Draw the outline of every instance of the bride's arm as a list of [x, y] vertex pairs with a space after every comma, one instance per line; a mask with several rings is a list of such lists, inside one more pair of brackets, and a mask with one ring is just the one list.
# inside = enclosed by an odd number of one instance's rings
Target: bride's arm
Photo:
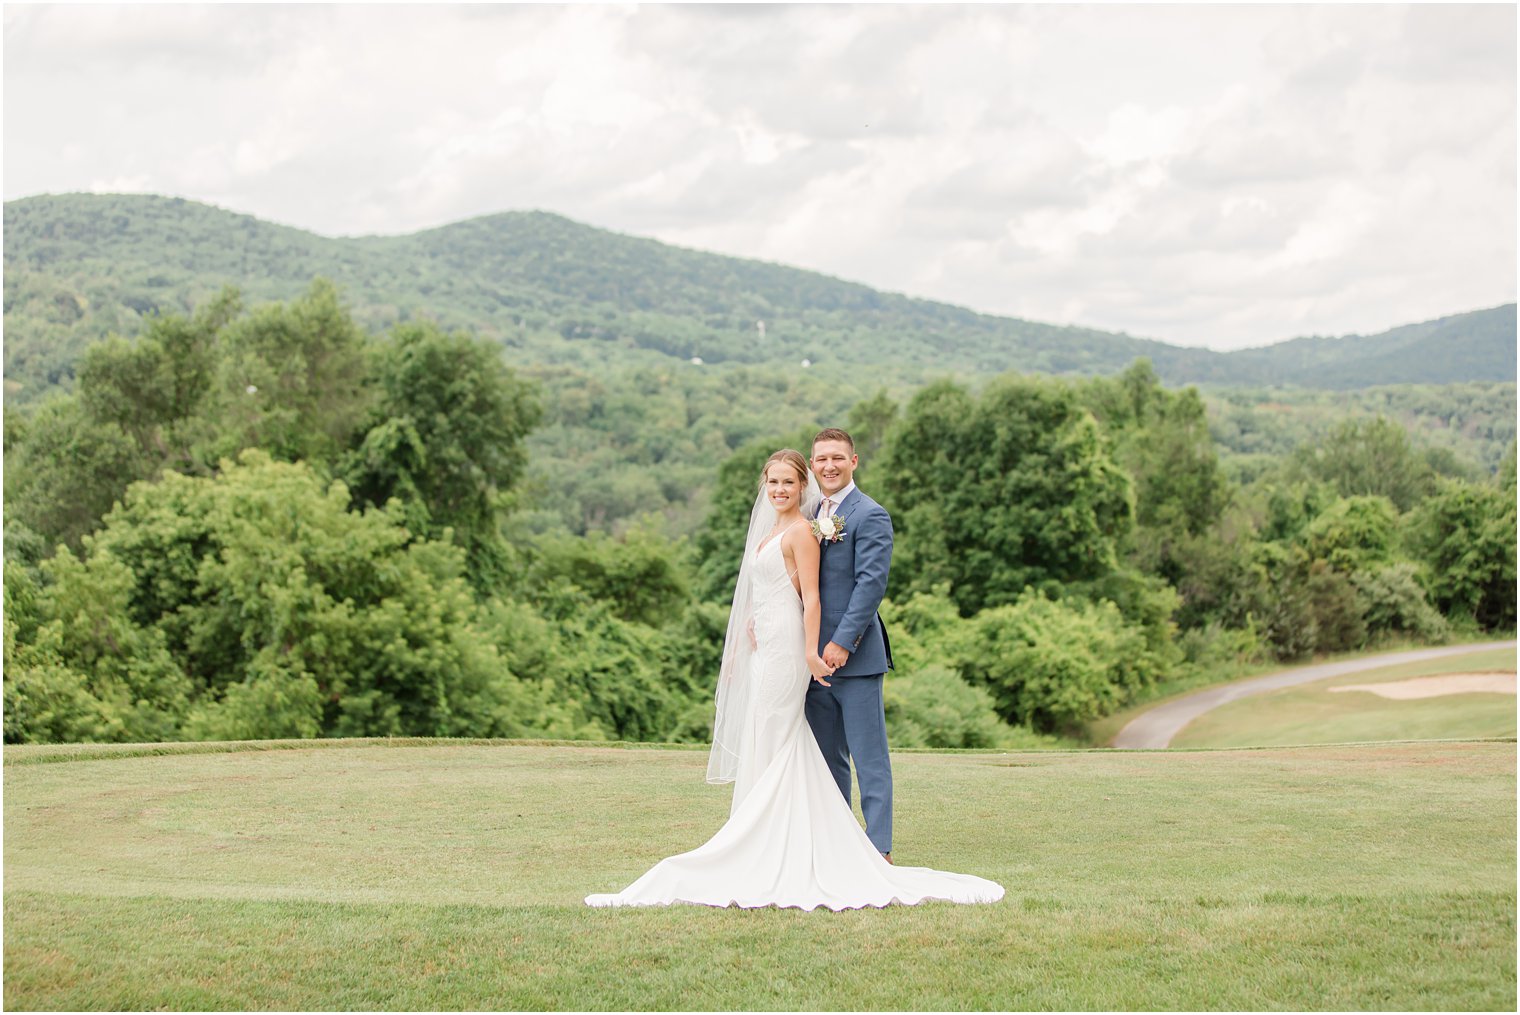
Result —
[[830, 686], [823, 678], [833, 673], [833, 668], [824, 663], [818, 653], [821, 611], [818, 584], [818, 574], [821, 555], [819, 546], [808, 527], [801, 526], [785, 534], [783, 548], [790, 551], [796, 570], [803, 607], [806, 658], [810, 672], [815, 680]]

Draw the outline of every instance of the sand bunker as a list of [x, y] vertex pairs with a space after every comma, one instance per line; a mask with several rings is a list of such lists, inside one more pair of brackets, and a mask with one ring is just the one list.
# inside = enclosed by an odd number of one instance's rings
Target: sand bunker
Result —
[[1467, 673], [1420, 677], [1393, 682], [1334, 686], [1328, 689], [1332, 692], [1367, 691], [1385, 698], [1403, 700], [1471, 693], [1485, 693], [1516, 694], [1516, 673], [1486, 672], [1482, 673]]

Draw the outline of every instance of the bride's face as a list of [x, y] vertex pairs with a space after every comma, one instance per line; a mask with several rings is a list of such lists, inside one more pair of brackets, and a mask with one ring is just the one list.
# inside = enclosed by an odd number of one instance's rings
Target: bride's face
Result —
[[800, 508], [802, 496], [805, 488], [796, 470], [783, 462], [775, 462], [767, 469], [765, 486], [769, 500], [779, 513], [783, 513]]

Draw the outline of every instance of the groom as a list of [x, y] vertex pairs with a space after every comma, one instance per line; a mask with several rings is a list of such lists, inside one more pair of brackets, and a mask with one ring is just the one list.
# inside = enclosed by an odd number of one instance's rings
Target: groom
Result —
[[826, 664], [836, 667], [829, 686], [812, 680], [804, 703], [807, 721], [847, 803], [851, 800], [851, 759], [856, 767], [867, 836], [890, 863], [892, 842], [892, 781], [884, 717], [883, 690], [884, 672], [892, 667], [890, 648], [877, 611], [887, 585], [893, 542], [891, 518], [879, 504], [859, 491], [852, 480], [858, 461], [852, 438], [845, 431], [831, 428], [817, 433], [812, 444], [812, 468], [824, 497], [817, 517], [834, 517], [843, 532], [821, 538], [819, 589], [821, 603], [820, 654]]

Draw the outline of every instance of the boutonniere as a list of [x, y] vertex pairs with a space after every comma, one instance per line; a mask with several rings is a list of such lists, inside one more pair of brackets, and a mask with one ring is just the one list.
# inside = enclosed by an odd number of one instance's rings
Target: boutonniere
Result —
[[821, 516], [811, 521], [811, 530], [813, 535], [822, 542], [827, 542], [831, 543], [839, 541], [845, 534], [844, 520], [836, 516]]

